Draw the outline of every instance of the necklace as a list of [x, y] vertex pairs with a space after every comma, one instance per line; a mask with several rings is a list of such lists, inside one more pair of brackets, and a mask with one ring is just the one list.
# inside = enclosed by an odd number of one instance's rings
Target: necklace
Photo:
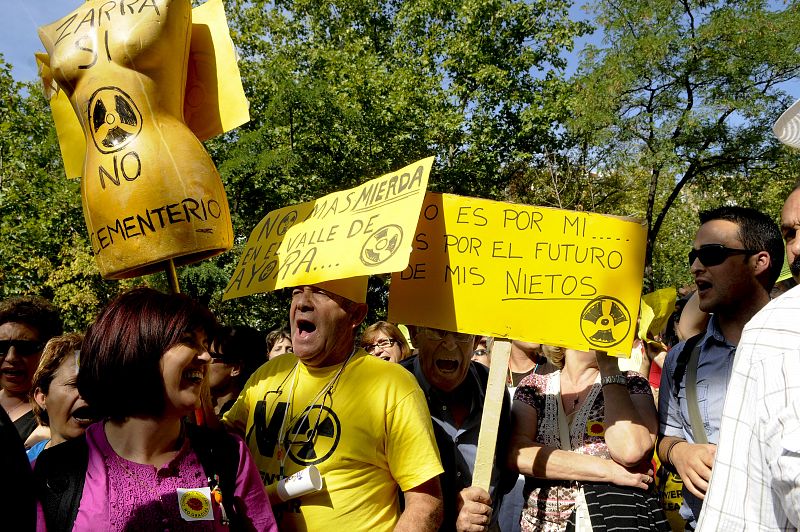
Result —
[[316, 405], [320, 405], [320, 412], [308, 438], [316, 437], [317, 428], [322, 417], [322, 407], [327, 397], [332, 396], [336, 385], [346, 366], [356, 352], [354, 348], [334, 375], [298, 415], [299, 416], [292, 417], [287, 427], [286, 422], [289, 410], [293, 406], [295, 388], [299, 375], [297, 371], [299, 363], [298, 361], [292, 371], [293, 375], [287, 398], [287, 404], [278, 434], [278, 455], [280, 468], [279, 472], [280, 478], [285, 478], [285, 463], [288, 456], [288, 451], [292, 446], [297, 444], [298, 430], [291, 434], [290, 427], [301, 427], [307, 425], [309, 415]]
[[[589, 396], [587, 391], [584, 395], [584, 391], [582, 391], [577, 393], [572, 401], [571, 408], [567, 409], [565, 406], [565, 415], [569, 415], [578, 410], [579, 404], [584, 400], [586, 396]], [[588, 387], [587, 390], [591, 390], [591, 387]]]
[[[597, 378], [597, 373], [592, 377], [591, 381], [586, 380], [583, 382], [589, 382], [588, 385], [581, 387], [574, 382], [572, 380], [567, 374], [562, 372], [564, 379], [569, 385], [572, 390], [578, 390], [574, 392], [574, 397], [572, 400], [571, 408], [568, 408], [568, 404], [564, 404], [565, 414], [569, 415], [576, 411], [579, 405], [589, 394]], [[562, 395], [562, 405], [564, 395], [562, 385], [561, 397]]]

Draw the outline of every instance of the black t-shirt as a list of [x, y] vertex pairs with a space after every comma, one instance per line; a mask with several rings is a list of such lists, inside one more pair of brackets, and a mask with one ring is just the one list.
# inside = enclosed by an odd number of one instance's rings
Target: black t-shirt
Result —
[[511, 386], [513, 387], [517, 387], [522, 379], [534, 372], [536, 368], [534, 365], [534, 368], [522, 373], [511, 372], [511, 381], [512, 379]]
[[16, 420], [13, 423], [23, 443], [24, 443], [37, 427], [38, 425], [34, 412], [32, 410], [27, 413]]
[[[3, 530], [34, 531], [36, 523], [36, 512], [33, 482], [30, 465], [26, 456], [22, 441], [7, 415], [4, 409], [0, 408], [0, 470], [12, 489], [5, 489], [0, 500], [0, 512], [3, 516]], [[34, 427], [36, 426], [34, 417]]]

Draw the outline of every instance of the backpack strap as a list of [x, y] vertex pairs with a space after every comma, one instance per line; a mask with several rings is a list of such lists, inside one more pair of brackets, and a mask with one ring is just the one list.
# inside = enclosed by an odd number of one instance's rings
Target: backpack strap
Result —
[[688, 363], [686, 371], [686, 390], [687, 408], [694, 442], [698, 444], [707, 444], [708, 442], [706, 431], [702, 421], [697, 394], [697, 371], [698, 367], [700, 347], [698, 343], [692, 350]]
[[47, 529], [51, 531], [68, 531], [73, 529], [82, 496], [88, 464], [88, 446], [84, 435], [44, 450], [37, 459], [34, 470], [34, 479], [37, 496], [41, 503]]
[[187, 424], [187, 432], [192, 448], [195, 452], [208, 478], [212, 491], [218, 486], [222, 496], [221, 504], [229, 521], [231, 531], [247, 530], [244, 518], [244, 514], [240, 509], [234, 495], [240, 458], [239, 453], [239, 444], [235, 438], [223, 430], [216, 430], [192, 424]]
[[704, 332], [688, 338], [685, 342], [681, 351], [678, 355], [675, 367], [673, 373], [673, 387], [672, 391], [673, 397], [677, 399], [681, 385], [684, 381], [688, 364], [693, 351], [705, 334]]

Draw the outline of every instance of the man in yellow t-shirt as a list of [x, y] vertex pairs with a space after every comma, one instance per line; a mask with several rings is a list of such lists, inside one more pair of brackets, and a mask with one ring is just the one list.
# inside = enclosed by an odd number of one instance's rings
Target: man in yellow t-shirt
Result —
[[[294, 354], [288, 353], [271, 360], [252, 375], [235, 404], [222, 419], [228, 428], [244, 436], [267, 487], [281, 530], [320, 530], [324, 529], [341, 530], [436, 530], [441, 522], [442, 498], [438, 476], [442, 469], [424, 396], [412, 375], [399, 366], [387, 363], [353, 348], [355, 331], [366, 315], [365, 282], [354, 289], [352, 280], [336, 281], [293, 289], [290, 319]], [[274, 487], [279, 480], [311, 465], [318, 467], [324, 483], [321, 490], [281, 503]], [[398, 492], [403, 490], [404, 510], [400, 511]]]

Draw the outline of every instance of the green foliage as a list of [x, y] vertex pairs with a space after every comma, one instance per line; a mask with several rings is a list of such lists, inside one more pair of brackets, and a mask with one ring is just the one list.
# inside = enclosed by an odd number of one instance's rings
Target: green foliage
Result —
[[[679, 266], [672, 254], [687, 247], [692, 237], [683, 230], [691, 212], [704, 205], [728, 202], [759, 207], [776, 216], [779, 211], [778, 200], [789, 181], [793, 164], [771, 134], [771, 124], [790, 103], [778, 85], [796, 76], [800, 70], [800, 11], [794, 2], [781, 11], [772, 11], [762, 0], [708, 1], [630, 0], [600, 1], [594, 5], [598, 24], [604, 29], [607, 47], [589, 47], [575, 81], [570, 131], [591, 146], [588, 166], [602, 174], [628, 167], [646, 175], [644, 204], [639, 197], [631, 197], [632, 204], [643, 205], [642, 213], [648, 228], [647, 264], [654, 267], [649, 279], [657, 286], [685, 280], [685, 264]], [[692, 191], [684, 190], [692, 181], [698, 185]], [[690, 212], [671, 213], [673, 208]]]
[[[568, 0], [274, 0], [231, 0], [225, 3], [253, 120], [243, 127], [206, 143], [225, 184], [232, 212], [236, 246], [229, 253], [179, 270], [181, 290], [207, 303], [225, 323], [247, 323], [266, 331], [284, 325], [290, 300], [284, 291], [224, 301], [220, 298], [251, 229], [271, 210], [353, 186], [426, 156], [436, 155], [430, 188], [444, 192], [637, 217], [646, 220], [648, 231], [648, 288], [690, 282], [685, 256], [697, 226], [696, 211], [726, 202], [756, 207], [776, 216], [800, 163], [771, 137], [770, 125], [790, 103], [779, 84], [797, 75], [800, 67], [800, 15], [796, 2], [773, 12], [763, 0], [712, 1], [598, 0], [593, 7], [608, 44], [587, 49], [576, 77], [564, 80], [565, 53], [590, 26], [568, 19]], [[0, 296], [35, 292], [54, 299], [64, 311], [70, 328], [82, 328], [105, 301], [126, 286], [143, 283], [168, 290], [163, 273], [121, 283], [101, 280], [91, 257], [81, 210], [79, 182], [65, 179], [48, 105], [37, 86], [14, 83], [7, 65], [0, 59], [0, 277]], [[376, 277], [369, 282], [370, 322], [386, 316], [386, 277]]]
[[580, 163], [583, 158], [573, 152], [547, 153], [543, 163], [521, 167], [509, 186], [507, 192], [507, 199], [517, 202], [557, 208], [619, 215], [640, 216], [640, 213], [629, 211], [638, 186], [635, 169], [616, 168], [606, 173], [598, 173], [587, 169], [585, 165]]
[[[207, 143], [228, 190], [238, 248], [258, 221], [270, 210], [347, 188], [432, 154], [438, 157], [430, 181], [433, 190], [504, 199], [520, 168], [529, 168], [547, 147], [558, 148], [557, 123], [565, 117], [568, 87], [560, 75], [566, 63], [562, 55], [588, 26], [568, 20], [568, 1], [458, 0], [375, 1], [281, 0], [274, 2], [236, 0], [225, 4], [234, 40], [241, 54], [240, 67], [251, 108], [252, 121], [227, 137]], [[212, 296], [212, 307], [222, 315], [245, 316], [265, 322], [278, 322], [270, 314], [274, 308], [285, 314], [285, 301], [276, 295], [216, 304]], [[385, 314], [385, 289], [376, 284], [369, 293], [376, 317]], [[216, 262], [229, 275], [239, 254], [234, 249]], [[263, 314], [251, 309], [264, 304]]]
[[81, 207], [78, 182], [65, 179], [56, 137], [48, 105], [37, 85], [16, 83], [12, 78], [9, 67], [0, 56], [0, 188], [0, 272], [0, 297], [24, 294], [38, 294], [52, 299], [62, 311], [68, 329], [82, 329], [91, 318], [114, 285], [101, 280], [94, 265], [85, 236], [86, 232]]

